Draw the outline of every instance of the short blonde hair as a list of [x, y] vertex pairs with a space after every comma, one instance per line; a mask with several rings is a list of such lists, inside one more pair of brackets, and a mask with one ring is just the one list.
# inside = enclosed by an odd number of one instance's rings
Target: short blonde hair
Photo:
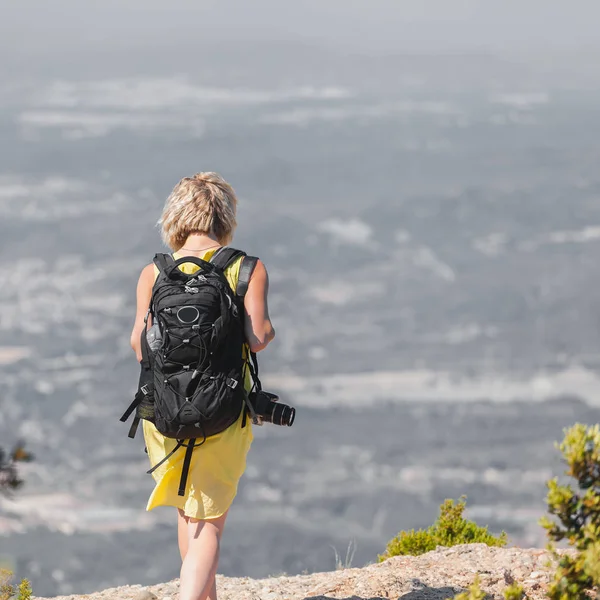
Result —
[[224, 246], [230, 243], [237, 224], [236, 218], [237, 198], [233, 189], [221, 176], [213, 172], [200, 172], [191, 177], [185, 177], [176, 185], [167, 199], [160, 219], [158, 223], [160, 227], [163, 240], [173, 251], [179, 250], [184, 244], [188, 236], [193, 233], [214, 234], [219, 242]]

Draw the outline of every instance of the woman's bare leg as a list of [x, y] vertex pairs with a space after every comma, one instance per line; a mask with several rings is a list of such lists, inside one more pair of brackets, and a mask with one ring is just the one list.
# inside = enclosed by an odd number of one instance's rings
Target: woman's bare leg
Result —
[[[188, 521], [189, 519], [181, 509], [178, 509], [178, 542], [182, 563], [185, 558], [188, 548]], [[216, 578], [213, 576], [213, 583], [209, 594], [206, 600], [217, 600], [216, 582]]]
[[183, 563], [188, 550], [188, 518], [181, 509], [177, 509], [178, 511], [178, 543], [181, 559]]
[[182, 564], [180, 582], [180, 600], [216, 600], [216, 592], [215, 577], [218, 563], [220, 542], [224, 527], [227, 513], [216, 519], [202, 520], [188, 518], [187, 528], [188, 536], [188, 543], [187, 552]]
[[217, 600], [216, 579], [216, 573], [214, 577], [213, 575], [213, 582], [208, 597], [207, 595], [207, 600]]

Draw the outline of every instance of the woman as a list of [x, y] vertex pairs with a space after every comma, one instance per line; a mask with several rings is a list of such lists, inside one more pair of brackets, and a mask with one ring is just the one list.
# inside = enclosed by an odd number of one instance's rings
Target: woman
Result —
[[[178, 480], [182, 462], [181, 453], [176, 453], [152, 474], [157, 483], [148, 503], [147, 511], [161, 505], [174, 506], [178, 509], [178, 541], [182, 561], [180, 587], [180, 600], [217, 600], [215, 578], [218, 560], [219, 545], [228, 511], [236, 494], [239, 480], [245, 469], [246, 459], [253, 437], [250, 423], [241, 428], [239, 420], [243, 417], [244, 408], [237, 422], [221, 433], [207, 438], [204, 444], [194, 450], [189, 473], [190, 484], [184, 497], [178, 495]], [[206, 172], [182, 179], [175, 187], [167, 200], [159, 223], [164, 241], [173, 251], [174, 258], [192, 256], [208, 261], [218, 249], [230, 243], [236, 226], [237, 199], [231, 186], [215, 173]], [[268, 277], [264, 265], [259, 260], [253, 272], [244, 300], [246, 341], [251, 351], [262, 351], [274, 337], [275, 333], [269, 318], [267, 305]], [[130, 341], [139, 362], [142, 358], [140, 339], [158, 271], [153, 263], [143, 269], [137, 285], [137, 313]], [[161, 435], [150, 421], [143, 421], [145, 440], [151, 464], [156, 465], [174, 449], [176, 441]], [[231, 287], [235, 291], [242, 257], [226, 268], [225, 275]], [[187, 262], [178, 268], [191, 275], [199, 267]]]

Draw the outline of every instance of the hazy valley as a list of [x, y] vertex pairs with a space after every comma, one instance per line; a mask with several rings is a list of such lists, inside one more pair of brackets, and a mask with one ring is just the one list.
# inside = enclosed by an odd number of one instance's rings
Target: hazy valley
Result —
[[466, 60], [461, 71], [441, 59], [325, 59], [320, 66], [284, 47], [297, 71], [284, 73], [265, 59], [262, 79], [232, 67], [226, 56], [220, 77], [206, 68], [197, 75], [150, 73], [85, 76], [75, 63], [71, 77], [21, 78], [14, 72], [0, 85], [0, 367], [0, 443], [25, 439], [37, 458], [26, 470], [27, 486], [14, 500], [0, 500], [0, 554], [31, 579], [37, 594], [82, 592], [125, 583], [163, 581], [178, 574], [174, 529], [171, 511], [143, 512], [151, 486], [141, 439], [131, 443], [118, 419], [136, 384], [136, 367], [128, 344], [138, 272], [161, 247], [155, 224], [165, 197], [179, 178], [199, 170], [217, 170], [233, 183], [240, 195], [239, 229], [235, 244], [265, 260], [271, 276], [272, 312], [279, 336], [261, 360], [265, 383], [299, 409], [297, 423], [291, 430], [259, 429], [224, 542], [221, 572], [257, 576], [334, 568], [334, 546], [342, 555], [351, 540], [357, 541], [356, 565], [372, 561], [398, 529], [429, 525], [441, 500], [467, 493], [472, 517], [508, 531], [514, 544], [542, 545], [537, 519], [543, 511], [544, 480], [561, 470], [552, 444], [569, 423], [596, 420], [600, 383], [598, 372], [598, 259], [600, 255], [600, 194], [597, 93], [576, 79], [557, 81], [546, 73], [482, 57]]

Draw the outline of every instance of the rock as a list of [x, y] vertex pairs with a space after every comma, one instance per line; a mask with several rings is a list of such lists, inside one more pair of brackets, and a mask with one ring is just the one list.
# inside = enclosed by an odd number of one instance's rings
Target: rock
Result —
[[158, 600], [158, 597], [152, 592], [147, 589], [146, 589], [139, 592], [135, 595], [133, 600]]
[[546, 573], [538, 571], [534, 571], [536, 572], [532, 572], [529, 576], [529, 579], [537, 579], [542, 578], [546, 576]]
[[[236, 578], [217, 576], [218, 600], [325, 600], [356, 598], [396, 598], [403, 597], [419, 600], [450, 598], [472, 584], [476, 575], [480, 574], [481, 586], [490, 599], [503, 600], [503, 593], [507, 585], [517, 583], [522, 584], [528, 600], [543, 600], [553, 572], [543, 566], [551, 557], [550, 553], [536, 549], [503, 548], [489, 547], [482, 543], [438, 549], [425, 555], [392, 557], [382, 563], [373, 564], [362, 568], [350, 568], [337, 571], [304, 575], [282, 576], [259, 580], [244, 577]], [[87, 596], [72, 596], [72, 600], [171, 600], [177, 599], [179, 582], [175, 580], [141, 589], [137, 586], [123, 586]], [[67, 600], [63, 597], [52, 600]]]

